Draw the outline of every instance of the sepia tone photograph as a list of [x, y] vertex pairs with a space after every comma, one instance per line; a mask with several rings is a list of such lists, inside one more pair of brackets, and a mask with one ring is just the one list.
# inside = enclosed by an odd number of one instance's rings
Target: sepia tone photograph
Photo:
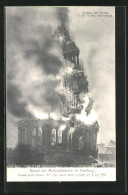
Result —
[[[76, 175], [78, 181], [81, 176], [83, 182], [86, 176], [93, 177], [94, 176], [91, 170], [101, 170], [100, 167], [111, 172], [111, 168], [116, 168], [116, 137], [115, 114], [115, 7], [90, 6], [76, 7], [49, 7], [45, 6], [23, 7], [15, 7], [6, 7], [6, 104], [6, 150], [7, 172], [10, 179], [17, 168], [23, 170], [22, 168], [28, 169], [33, 173], [43, 170], [43, 168], [49, 172], [60, 172], [64, 170], [68, 173], [76, 168], [80, 174]], [[81, 175], [85, 172], [91, 172], [92, 175]], [[106, 176], [100, 173], [98, 178], [102, 181], [101, 176]], [[56, 175], [45, 175], [47, 177], [54, 177]], [[75, 176], [73, 172], [71, 176]], [[37, 175], [30, 175], [35, 177]]]

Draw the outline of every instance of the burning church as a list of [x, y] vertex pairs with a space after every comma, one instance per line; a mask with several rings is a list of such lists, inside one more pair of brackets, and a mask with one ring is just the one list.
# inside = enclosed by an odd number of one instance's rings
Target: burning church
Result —
[[23, 120], [17, 123], [18, 127], [18, 142], [27, 145], [31, 145], [32, 147], [39, 148], [46, 153], [53, 151], [57, 154], [57, 151], [61, 149], [65, 153], [80, 153], [84, 156], [91, 155], [96, 158], [97, 150], [97, 134], [99, 130], [99, 126], [97, 121], [94, 121], [90, 124], [86, 123], [86, 119], [84, 122], [84, 117], [81, 121], [81, 114], [86, 117], [90, 115], [92, 107], [93, 101], [88, 95], [89, 89], [89, 84], [85, 75], [83, 68], [80, 63], [79, 57], [80, 53], [79, 49], [71, 38], [65, 24], [62, 20], [60, 25], [55, 33], [55, 38], [58, 42], [63, 55], [64, 62], [63, 67], [64, 70], [62, 78], [58, 81], [58, 85], [56, 88], [56, 92], [59, 96], [61, 103], [61, 111], [62, 111], [60, 119], [56, 120], [51, 117], [49, 113], [49, 119], [39, 119], [35, 118]]

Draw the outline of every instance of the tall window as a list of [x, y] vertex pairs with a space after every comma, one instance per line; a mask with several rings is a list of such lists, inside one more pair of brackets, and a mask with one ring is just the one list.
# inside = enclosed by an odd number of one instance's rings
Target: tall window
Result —
[[58, 132], [58, 143], [62, 143], [62, 131], [64, 130], [59, 129]]
[[41, 125], [38, 130], [38, 146], [41, 146], [42, 142], [42, 130]]
[[35, 127], [32, 131], [32, 136], [36, 136], [36, 129]]
[[79, 150], [82, 150], [83, 148], [83, 137], [81, 135], [79, 138]]
[[38, 137], [41, 137], [42, 135], [42, 130], [41, 125], [38, 130]]
[[32, 147], [36, 147], [36, 136], [37, 134], [36, 129], [35, 127], [32, 131]]
[[52, 129], [51, 138], [51, 144], [52, 146], [56, 145], [56, 129]]

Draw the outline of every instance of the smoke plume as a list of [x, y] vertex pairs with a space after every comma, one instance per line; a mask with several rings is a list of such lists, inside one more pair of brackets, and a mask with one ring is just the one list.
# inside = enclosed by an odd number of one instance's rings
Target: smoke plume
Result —
[[67, 28], [69, 20], [68, 12], [69, 12], [67, 7], [58, 7], [57, 9], [56, 7], [57, 18], [60, 25], [65, 25]]
[[23, 118], [32, 117], [32, 114], [27, 111], [27, 102], [24, 100], [22, 100], [23, 97], [20, 89], [15, 84], [9, 83], [8, 82], [7, 95], [7, 99], [8, 99], [7, 103], [7, 107], [10, 113], [17, 117], [17, 116]]
[[23, 8], [17, 9], [13, 8], [13, 9], [8, 10], [7, 15], [7, 93], [8, 111], [14, 116], [21, 118], [27, 117], [31, 117], [33, 114], [32, 110], [29, 109], [30, 105], [35, 106], [37, 110], [40, 109], [44, 112], [50, 112], [54, 110], [61, 110], [59, 99], [59, 95], [56, 93], [55, 89], [58, 83], [56, 76], [62, 68], [63, 57], [58, 43], [53, 36], [54, 32], [57, 27], [57, 20], [53, 25], [51, 16], [52, 14], [55, 19], [56, 15], [56, 9], [51, 9], [51, 13], [50, 17], [47, 16], [47, 9], [44, 9], [44, 13], [40, 12], [39, 8]]
[[54, 49], [58, 47], [58, 46], [53, 37], [52, 31], [51, 27], [47, 26], [49, 27], [42, 27], [42, 36], [44, 40], [40, 42], [39, 40], [32, 40], [28, 42], [28, 46], [25, 50], [24, 54], [25, 58], [29, 60], [30, 58], [34, 58], [37, 66], [40, 66], [44, 73], [48, 75], [52, 74], [54, 75], [58, 74], [62, 66], [62, 62], [60, 58], [54, 54], [53, 48]]

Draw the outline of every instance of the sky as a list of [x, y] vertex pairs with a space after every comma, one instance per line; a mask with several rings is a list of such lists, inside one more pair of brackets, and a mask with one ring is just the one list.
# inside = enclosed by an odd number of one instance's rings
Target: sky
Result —
[[[63, 57], [62, 52], [59, 47], [54, 38], [54, 34], [60, 22], [60, 12], [64, 11], [54, 7], [6, 7], [6, 75], [7, 103], [6, 114], [7, 118], [6, 122], [7, 130], [7, 147], [15, 147], [17, 143], [17, 138], [18, 136], [16, 122], [26, 117], [31, 117], [33, 114], [38, 117], [42, 112], [45, 118], [45, 113], [52, 112], [54, 109], [58, 114], [62, 112], [58, 102], [60, 101], [58, 96], [54, 90], [57, 85], [56, 77], [61, 73], [61, 69], [63, 65]], [[115, 140], [115, 7], [71, 7], [64, 10], [65, 21], [72, 39], [80, 49], [80, 62], [84, 68], [84, 71], [89, 83], [89, 92], [93, 101], [93, 110], [96, 114], [96, 119], [98, 122], [100, 127], [98, 135], [98, 143], [107, 143], [110, 139]]]

